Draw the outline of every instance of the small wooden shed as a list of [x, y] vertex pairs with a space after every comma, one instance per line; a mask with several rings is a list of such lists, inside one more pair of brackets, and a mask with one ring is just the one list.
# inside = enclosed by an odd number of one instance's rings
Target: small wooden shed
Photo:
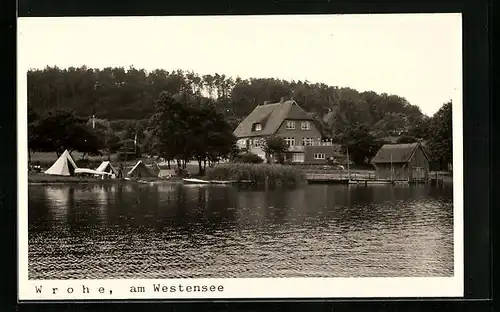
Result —
[[422, 147], [420, 143], [411, 143], [409, 144], [387, 144], [383, 145], [372, 160], [371, 162], [375, 168], [377, 179], [383, 179], [399, 181], [420, 182], [429, 182], [429, 159], [425, 151]]

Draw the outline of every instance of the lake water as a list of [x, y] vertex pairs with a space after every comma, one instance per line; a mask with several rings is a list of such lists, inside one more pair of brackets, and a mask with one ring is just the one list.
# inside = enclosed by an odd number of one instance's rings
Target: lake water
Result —
[[403, 277], [453, 276], [453, 210], [451, 186], [438, 188], [427, 185], [413, 186], [387, 186], [308, 185], [302, 188], [290, 189], [258, 190], [240, 189], [230, 186], [191, 186], [179, 184], [166, 184], [148, 185], [131, 183], [119, 185], [29, 185], [29, 279], [180, 278], [306, 277]]

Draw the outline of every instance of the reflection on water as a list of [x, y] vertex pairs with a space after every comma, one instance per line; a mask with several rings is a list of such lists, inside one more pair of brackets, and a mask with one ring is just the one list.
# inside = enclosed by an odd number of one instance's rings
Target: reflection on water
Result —
[[139, 185], [132, 184], [114, 185], [29, 185], [29, 279], [173, 278], [182, 277], [350, 277], [453, 276], [453, 246], [452, 187], [438, 188], [427, 186], [356, 186], [312, 185], [297, 189], [253, 190], [222, 186], [185, 186], [178, 184]]

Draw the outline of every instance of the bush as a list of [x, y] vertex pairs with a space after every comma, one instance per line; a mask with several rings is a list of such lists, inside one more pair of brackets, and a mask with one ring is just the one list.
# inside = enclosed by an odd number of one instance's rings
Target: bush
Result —
[[122, 147], [122, 142], [118, 136], [114, 134], [110, 136], [107, 143], [108, 147], [108, 150], [111, 152], [109, 153], [114, 153], [121, 149]]
[[254, 153], [246, 152], [247, 153], [242, 153], [236, 156], [234, 160], [234, 162], [241, 163], [248, 163], [259, 164], [263, 162], [264, 161], [262, 158], [255, 154]]
[[418, 142], [417, 138], [416, 138], [412, 136], [405, 135], [400, 137], [399, 137], [397, 141], [395, 142], [398, 144], [402, 144], [413, 143]]
[[111, 129], [115, 131], [122, 131], [127, 129], [128, 127], [135, 126], [135, 125], [137, 121], [135, 120], [114, 120], [109, 122]]
[[118, 153], [117, 158], [118, 161], [122, 161], [122, 162], [131, 160], [135, 160], [137, 157], [135, 152], [132, 152], [122, 151]]
[[101, 162], [101, 160], [82, 159], [80, 159], [75, 161], [76, 165], [80, 168], [87, 168], [94, 169], [98, 167], [96, 166], [99, 166]]
[[263, 184], [267, 182], [271, 185], [298, 185], [302, 184], [306, 181], [304, 173], [299, 169], [289, 166], [280, 165], [260, 164], [230, 163], [207, 169], [206, 175], [209, 180], [229, 180], [242, 181], [246, 180], [258, 184]]
[[124, 150], [125, 151], [135, 151], [135, 149], [134, 140], [132, 139], [125, 139], [127, 140], [123, 140], [117, 143], [120, 147], [120, 149]]

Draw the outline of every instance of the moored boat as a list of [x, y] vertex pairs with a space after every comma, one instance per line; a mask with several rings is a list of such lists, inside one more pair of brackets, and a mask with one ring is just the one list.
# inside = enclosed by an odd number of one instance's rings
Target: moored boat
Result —
[[232, 184], [237, 182], [232, 180], [228, 181], [222, 180], [205, 180], [193, 178], [183, 178], [183, 182], [187, 184]]
[[237, 182], [238, 181], [230, 180], [227, 181], [223, 180], [213, 180], [209, 181], [210, 183], [211, 184], [233, 184]]
[[198, 179], [192, 178], [183, 178], [183, 182], [187, 184], [210, 184], [210, 181]]

